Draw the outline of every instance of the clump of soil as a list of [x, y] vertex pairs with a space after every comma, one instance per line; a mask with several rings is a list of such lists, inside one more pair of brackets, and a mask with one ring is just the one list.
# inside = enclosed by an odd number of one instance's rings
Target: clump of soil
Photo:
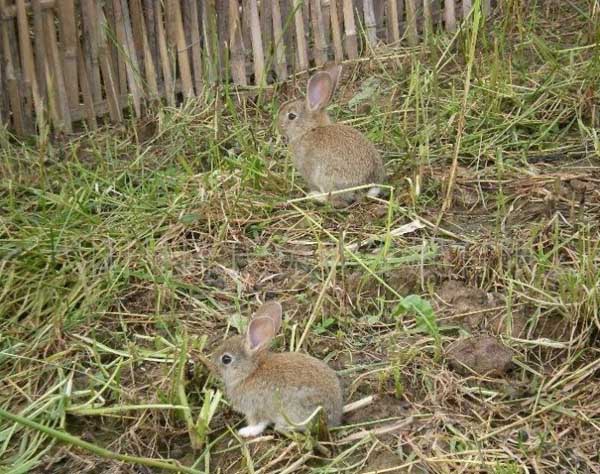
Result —
[[469, 332], [483, 330], [488, 331], [494, 334], [505, 334], [509, 333], [514, 337], [521, 337], [525, 334], [527, 321], [525, 314], [521, 311], [513, 311], [511, 315], [506, 314], [504, 297], [497, 293], [491, 293], [479, 288], [468, 286], [458, 280], [448, 280], [441, 285], [437, 293], [438, 298], [434, 303], [434, 308], [442, 320], [450, 324], [456, 324]]
[[485, 336], [477, 336], [459, 340], [452, 344], [446, 353], [446, 357], [451, 367], [458, 372], [464, 375], [470, 375], [474, 373], [481, 375], [496, 376], [502, 376], [511, 368], [513, 352], [503, 344], [494, 336]]

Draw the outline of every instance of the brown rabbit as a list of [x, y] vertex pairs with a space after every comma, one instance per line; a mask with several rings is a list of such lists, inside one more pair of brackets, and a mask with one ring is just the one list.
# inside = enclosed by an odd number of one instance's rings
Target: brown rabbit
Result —
[[[375, 147], [361, 132], [349, 126], [332, 122], [325, 109], [330, 102], [340, 77], [341, 64], [316, 73], [308, 81], [306, 98], [285, 103], [281, 108], [278, 115], [278, 128], [286, 139], [293, 158], [294, 166], [307, 182], [311, 191], [311, 196], [369, 184], [374, 185], [367, 193], [372, 196], [377, 196], [381, 189], [375, 185], [383, 182], [385, 175], [382, 159]], [[354, 198], [354, 191], [333, 196], [334, 204], [350, 203]], [[318, 200], [326, 200], [325, 196], [319, 196]]]
[[301, 353], [273, 353], [269, 351], [270, 342], [281, 326], [282, 308], [278, 302], [271, 301], [262, 305], [250, 322], [245, 336], [235, 336], [226, 340], [218, 347], [213, 356], [213, 363], [224, 382], [227, 396], [233, 408], [247, 418], [247, 426], [240, 430], [239, 434], [244, 437], [256, 436], [262, 433], [268, 425], [274, 424], [275, 429], [280, 431], [301, 430], [306, 428], [305, 422], [318, 407], [322, 407], [327, 417], [328, 426], [335, 426], [341, 423], [343, 405], [341, 385], [335, 372], [320, 360]]

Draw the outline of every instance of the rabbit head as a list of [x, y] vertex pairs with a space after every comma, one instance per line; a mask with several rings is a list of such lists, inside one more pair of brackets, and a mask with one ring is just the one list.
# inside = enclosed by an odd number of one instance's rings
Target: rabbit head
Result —
[[271, 341], [280, 329], [282, 317], [282, 307], [277, 301], [270, 301], [262, 305], [255, 314], [249, 324], [245, 335], [234, 336], [224, 341], [216, 350], [213, 357], [213, 364], [227, 387], [237, 386], [252, 374], [256, 368], [260, 359], [269, 349]]
[[313, 75], [308, 81], [306, 97], [302, 99], [297, 99], [284, 103], [281, 107], [278, 116], [278, 129], [288, 142], [292, 142], [300, 138], [307, 132], [318, 127], [330, 124], [331, 121], [326, 111], [336, 88], [341, 74], [342, 65], [335, 65]]

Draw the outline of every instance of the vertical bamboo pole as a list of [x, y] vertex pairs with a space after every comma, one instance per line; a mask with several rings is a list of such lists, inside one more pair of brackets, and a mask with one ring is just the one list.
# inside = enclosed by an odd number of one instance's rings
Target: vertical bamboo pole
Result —
[[260, 28], [262, 33], [263, 48], [267, 55], [272, 48], [273, 35], [272, 26], [272, 0], [260, 0], [259, 7]]
[[[382, 35], [385, 36], [384, 32], [385, 26], [385, 14], [386, 0], [374, 0], [374, 8], [376, 25], [377, 33], [381, 32]], [[389, 38], [385, 38], [389, 41]]]
[[136, 116], [140, 117], [142, 113], [141, 104], [143, 93], [138, 82], [138, 76], [140, 70], [134, 45], [128, 1], [126, 0], [121, 0], [120, 6], [125, 38], [125, 42], [123, 45], [123, 49], [126, 54], [125, 61], [127, 80], [133, 103]]
[[433, 31], [433, 22], [431, 4], [431, 0], [423, 0], [423, 25], [424, 35], [428, 40], [431, 36]]
[[255, 78], [255, 84], [262, 87], [265, 83], [265, 66], [264, 55], [260, 25], [258, 10], [257, 0], [249, 0], [249, 9], [251, 32], [251, 38], [253, 53], [253, 62]]
[[74, 0], [59, 0], [57, 4], [57, 10], [60, 26], [62, 58], [67, 89], [67, 94], [71, 110], [77, 110], [79, 107], [79, 91], [77, 65], [77, 32]]
[[148, 95], [152, 98], [158, 98], [158, 90], [156, 72], [149, 41], [142, 7], [141, 0], [130, 0], [131, 17], [134, 33], [134, 37], [137, 36], [139, 46], [144, 65], [143, 70], [145, 74], [145, 82], [147, 87]]
[[462, 0], [462, 11], [463, 19], [467, 18], [472, 6], [472, 4], [471, 0]]
[[367, 40], [371, 47], [374, 47], [377, 41], [376, 21], [373, 0], [363, 0], [362, 5], [363, 5], [364, 25], [365, 27]]
[[[400, 42], [400, 33], [398, 13], [398, 5], [397, 0], [387, 0], [388, 14], [387, 16], [388, 20], [388, 31], [391, 38], [391, 42], [395, 44]], [[423, 1], [429, 1], [425, 0]]]
[[86, 68], [84, 62], [84, 58], [82, 50], [78, 41], [77, 55], [78, 65], [79, 83], [81, 86], [81, 91], [83, 99], [84, 108], [84, 112], [88, 126], [91, 130], [97, 127], [96, 113]]
[[482, 0], [483, 12], [486, 17], [490, 15], [491, 11], [491, 0]]
[[204, 55], [206, 62], [208, 80], [213, 83], [217, 81], [219, 76], [219, 62], [217, 38], [216, 11], [214, 0], [207, 0], [202, 3], [202, 28], [204, 40]]
[[416, 9], [415, 0], [405, 0], [406, 12], [406, 33], [408, 42], [410, 46], [415, 46], [418, 44], [417, 21], [417, 14]]
[[55, 27], [55, 21], [53, 9], [49, 9], [44, 12], [45, 20], [45, 33], [48, 55], [47, 71], [49, 75], [49, 80], [55, 87], [55, 99], [58, 103], [56, 105], [56, 115], [59, 120], [55, 125], [57, 129], [72, 133], [72, 124], [70, 110], [64, 80], [62, 64], [59, 53]]
[[[20, 90], [13, 62], [12, 53], [10, 47], [10, 40], [7, 20], [1, 19], [0, 25], [2, 36], [2, 42], [5, 65], [6, 84], [8, 93], [9, 106], [12, 113], [13, 125], [15, 130], [18, 135], [24, 135], [26, 131], [25, 121]], [[0, 7], [4, 12], [6, 8], [5, 0], [0, 0]]]
[[198, 4], [196, 0], [186, 0], [184, 4], [189, 17], [188, 31], [190, 31], [193, 74], [193, 79], [196, 95], [200, 95], [202, 90], [203, 75], [202, 64], [202, 58], [200, 38], [200, 28], [199, 19]]
[[239, 5], [238, 0], [229, 0], [229, 23], [229, 46], [232, 77], [235, 84], [247, 85], [245, 66], [245, 56], [241, 22], [239, 12]]
[[445, 28], [448, 32], [452, 32], [456, 31], [456, 25], [455, 4], [455, 0], [444, 0], [444, 16]]
[[227, 53], [225, 45], [228, 43], [228, 17], [229, 19], [228, 11], [229, 5], [227, 0], [216, 0], [216, 24], [217, 28], [216, 33], [215, 40], [217, 44], [217, 48], [219, 53], [219, 76], [225, 80], [228, 80], [228, 71], [225, 71], [226, 60], [225, 57]]
[[297, 54], [298, 66], [299, 70], [303, 71], [308, 69], [308, 54], [305, 33], [304, 20], [301, 0], [293, 0], [293, 6], [295, 25], [296, 36]]
[[350, 59], [354, 59], [358, 57], [358, 47], [356, 27], [352, 0], [342, 0], [343, 4], [344, 27], [345, 31], [345, 42], [347, 55]]
[[146, 32], [151, 53], [152, 61], [155, 67], [157, 88], [160, 95], [160, 89], [162, 78], [161, 71], [159, 67], [160, 59], [158, 49], [157, 38], [156, 23], [155, 6], [153, 0], [144, 0], [143, 9], [145, 20]]
[[33, 24], [35, 59], [36, 75], [39, 93], [43, 104], [45, 104], [47, 100], [47, 93], [45, 77], [45, 64], [46, 52], [44, 44], [44, 29], [41, 4], [41, 0], [32, 0]]
[[115, 24], [115, 29], [116, 41], [119, 45], [117, 57], [118, 87], [119, 93], [124, 96], [128, 93], [127, 82], [127, 75], [126, 56], [125, 51], [127, 51], [127, 43], [121, 3], [121, 0], [113, 0], [113, 12]]
[[333, 45], [334, 54], [335, 62], [339, 64], [343, 61], [343, 56], [342, 37], [340, 28], [339, 5], [339, 0], [330, 0], [330, 12], [331, 26]]
[[272, 5], [272, 10], [273, 32], [274, 40], [275, 68], [278, 78], [283, 81], [287, 78], [287, 66], [285, 50], [285, 40], [282, 27], [282, 19], [280, 5], [280, 0], [272, 0], [271, 7]]
[[106, 21], [102, 8], [99, 4], [96, 4], [98, 21], [100, 25], [99, 32], [99, 37], [98, 50], [103, 81], [105, 88], [105, 93], [108, 104], [108, 108], [110, 117], [113, 122], [118, 122], [122, 121], [121, 107], [117, 90], [114, 78], [114, 71], [112, 71], [110, 53], [106, 39], [106, 31], [105, 27]]
[[167, 35], [165, 29], [161, 0], [154, 0], [156, 23], [157, 43], [159, 51], [161, 67], [164, 81], [165, 95], [167, 102], [171, 106], [175, 104], [175, 87], [172, 72], [174, 68], [170, 59], [167, 43]]
[[169, 15], [169, 21], [173, 46], [176, 50], [179, 67], [180, 78], [184, 97], [188, 98], [194, 96], [193, 84], [186, 42], [185, 37], [179, 0], [167, 0], [165, 7]]
[[321, 0], [311, 0], [310, 7], [311, 11], [312, 27], [314, 43], [314, 55], [315, 63], [320, 67], [326, 63], [328, 59], [328, 52], [323, 19], [323, 14], [321, 4]]
[[86, 59], [92, 92], [95, 102], [98, 103], [102, 101], [101, 83], [99, 67], [98, 48], [98, 22], [94, 0], [81, 0], [81, 5], [83, 25], [84, 52]]
[[17, 17], [19, 44], [23, 74], [26, 104], [29, 111], [33, 105], [38, 120], [43, 120], [43, 107], [37, 85], [32, 47], [30, 39], [30, 32], [24, 0], [17, 0], [16, 5], [17, 9], [16, 13]]

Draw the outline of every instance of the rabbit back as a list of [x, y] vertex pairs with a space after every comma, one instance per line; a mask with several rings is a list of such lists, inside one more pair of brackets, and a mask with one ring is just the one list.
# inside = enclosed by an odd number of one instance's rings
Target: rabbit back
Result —
[[296, 424], [305, 420], [321, 405], [327, 417], [329, 427], [341, 424], [343, 402], [341, 385], [335, 372], [322, 362], [308, 355], [297, 353], [266, 353], [258, 362], [255, 370], [247, 379], [229, 391], [228, 395], [234, 409], [244, 414], [251, 420], [267, 420], [275, 424], [276, 428], [285, 428], [288, 424], [288, 420]]
[[383, 182], [384, 176], [384, 169], [381, 157], [374, 145], [359, 131], [349, 126], [342, 124], [331, 124], [324, 126], [317, 127], [305, 133], [301, 138], [290, 143], [294, 164], [297, 169], [313, 190], [323, 192], [329, 192], [362, 185]]

